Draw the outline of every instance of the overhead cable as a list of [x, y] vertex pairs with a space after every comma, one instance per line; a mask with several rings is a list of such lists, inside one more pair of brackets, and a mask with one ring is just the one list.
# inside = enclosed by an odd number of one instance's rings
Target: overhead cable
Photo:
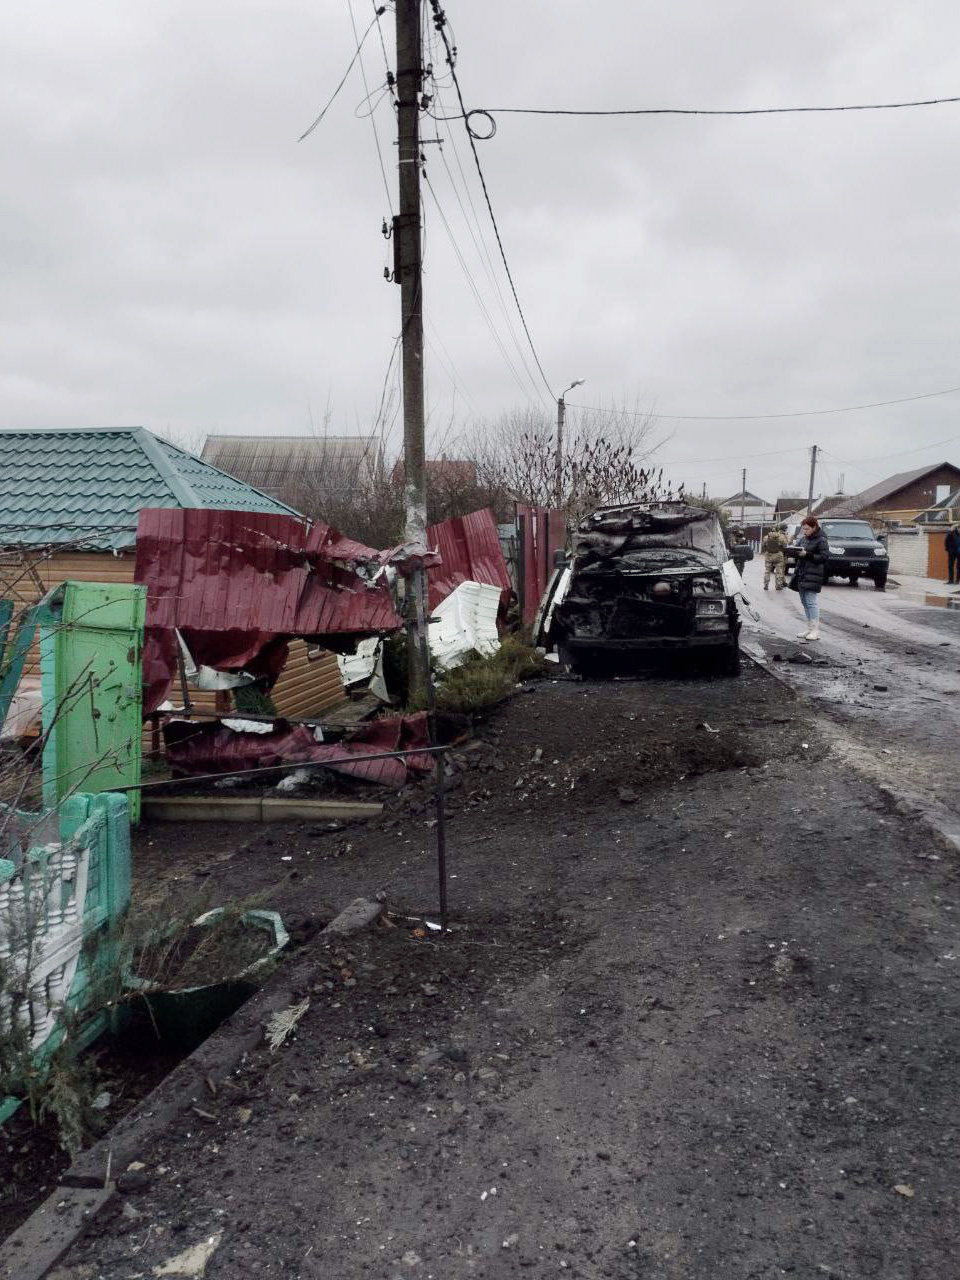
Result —
[[300, 137], [298, 141], [302, 142], [317, 128], [343, 87], [355, 63], [359, 59], [362, 47], [374, 25], [378, 25], [379, 17], [385, 10], [385, 5], [375, 11], [375, 15], [365, 30], [362, 38], [358, 41], [356, 50], [335, 90], [315, 120]]
[[[480, 221], [461, 160], [455, 137], [452, 132], [449, 137], [457, 167], [472, 217], [472, 221], [462, 200], [454, 174], [447, 161], [445, 149], [442, 145], [438, 147], [439, 154], [468, 231], [477, 251], [481, 266], [492, 286], [511, 341], [518, 355], [525, 374], [530, 381], [535, 399], [543, 400], [543, 394], [528, 361], [526, 346], [516, 333], [514, 313], [508, 306]], [[433, 83], [437, 101], [439, 101], [439, 87], [434, 77]], [[465, 260], [458, 252], [464, 271], [468, 272]], [[454, 233], [449, 229], [451, 240], [455, 245]], [[436, 138], [440, 140], [439, 130], [435, 126]], [[431, 194], [438, 201], [436, 193], [431, 186]], [[429, 178], [425, 171], [425, 179], [430, 187]]]
[[447, 61], [461, 110], [478, 174], [500, 253], [516, 306], [538, 371], [552, 399], [556, 398], [544, 371], [531, 335], [519, 298], [510, 268], [476, 147], [474, 136], [469, 127], [468, 117], [455, 66], [455, 54], [446, 32], [446, 20], [438, 0], [431, 0], [435, 26], [442, 39], [445, 48]]
[[960, 393], [960, 385], [946, 389], [888, 400], [832, 408], [782, 412], [742, 414], [675, 414], [652, 410], [638, 412], [578, 404], [571, 407], [622, 416], [641, 417], [651, 417], [676, 421], [742, 421], [780, 419], [833, 415], [902, 404]]
[[[380, 97], [368, 113], [371, 123], [379, 165], [391, 215], [393, 217], [393, 203], [382, 152], [377, 126], [374, 117], [374, 110], [381, 100]], [[348, 6], [353, 33], [355, 39], [361, 74], [366, 94], [365, 103], [369, 101], [371, 95], [361, 54], [362, 44], [358, 34], [351, 1]], [[379, 26], [379, 14], [375, 12], [374, 20]], [[385, 86], [384, 92], [389, 92], [389, 86]]]
[[[427, 189], [434, 201], [452, 247], [486, 324], [519, 390], [528, 400], [532, 400], [529, 389], [524, 385], [521, 376], [510, 357], [496, 328], [467, 263], [458, 245], [452, 229], [427, 174], [423, 174]], [[537, 389], [534, 383], [533, 390], [537, 395]]]
[[[732, 109], [659, 107], [602, 109], [594, 108], [484, 107], [467, 112], [464, 108], [462, 114], [438, 117], [446, 120], [463, 118], [471, 136], [479, 140], [488, 140], [496, 131], [495, 116], [503, 114], [578, 117], [702, 116], [715, 117], [736, 117], [849, 112], [884, 111], [948, 105], [960, 103], [960, 96], [877, 103], [826, 105], [810, 105]], [[488, 122], [483, 132], [475, 132], [470, 120], [473, 116], [483, 117]]]

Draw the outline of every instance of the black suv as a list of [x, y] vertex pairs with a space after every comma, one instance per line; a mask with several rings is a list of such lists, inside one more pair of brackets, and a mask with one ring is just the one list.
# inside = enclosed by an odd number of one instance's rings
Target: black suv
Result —
[[[888, 573], [888, 553], [866, 520], [824, 517], [819, 523], [829, 545], [829, 557], [825, 570], [825, 581], [832, 577], [846, 577], [853, 586], [862, 577], [871, 578], [877, 590], [885, 590]], [[787, 552], [787, 567], [795, 566], [796, 555], [791, 546]]]

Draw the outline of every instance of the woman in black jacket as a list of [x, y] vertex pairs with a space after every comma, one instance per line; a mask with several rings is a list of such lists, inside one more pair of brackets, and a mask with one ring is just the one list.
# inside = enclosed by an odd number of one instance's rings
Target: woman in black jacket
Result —
[[814, 642], [820, 638], [819, 619], [819, 595], [825, 579], [825, 571], [829, 553], [827, 539], [815, 517], [809, 516], [802, 522], [796, 545], [796, 566], [790, 587], [798, 590], [809, 626], [798, 638]]

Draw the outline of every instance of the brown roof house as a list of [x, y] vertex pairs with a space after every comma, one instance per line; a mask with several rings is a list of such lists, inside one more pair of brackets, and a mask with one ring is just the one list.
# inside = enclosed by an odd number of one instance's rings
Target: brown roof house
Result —
[[912, 521], [916, 516], [941, 502], [960, 486], [960, 467], [945, 462], [893, 475], [858, 494], [853, 495], [832, 507], [830, 516], [865, 515], [879, 517], [891, 523]]

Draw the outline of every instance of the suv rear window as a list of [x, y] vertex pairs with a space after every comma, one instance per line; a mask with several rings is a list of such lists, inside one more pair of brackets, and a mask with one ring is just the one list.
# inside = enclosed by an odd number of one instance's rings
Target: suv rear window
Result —
[[876, 537], [870, 525], [864, 521], [825, 521], [821, 522], [824, 531], [830, 538], [852, 538], [876, 541]]

